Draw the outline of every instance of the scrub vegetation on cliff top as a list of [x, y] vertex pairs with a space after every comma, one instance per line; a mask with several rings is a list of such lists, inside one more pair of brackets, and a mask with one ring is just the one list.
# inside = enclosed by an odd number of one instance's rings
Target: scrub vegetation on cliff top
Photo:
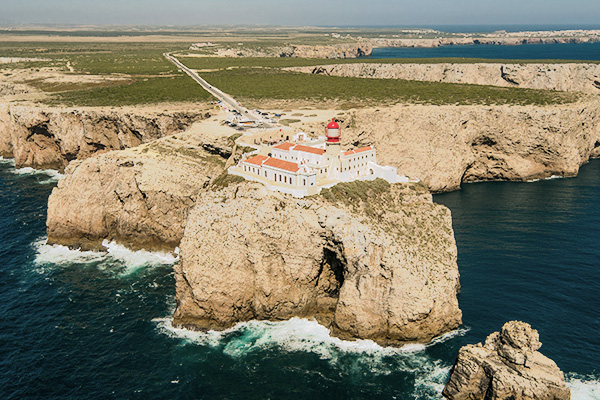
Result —
[[[440, 105], [445, 104], [500, 104], [543, 105], [570, 102], [577, 100], [577, 95], [550, 91], [462, 84], [322, 76], [283, 71], [282, 67], [355, 62], [439, 62], [439, 60], [400, 60], [362, 59], [334, 60], [290, 58], [241, 58], [185, 57], [184, 61], [189, 67], [207, 71], [200, 74], [213, 85], [251, 105], [270, 100], [319, 103], [333, 101], [346, 108], [380, 104], [415, 103]], [[171, 102], [204, 102], [214, 100], [208, 93], [164, 58], [162, 54], [167, 51], [185, 52], [190, 43], [40, 43], [0, 42], [0, 56], [45, 58], [50, 61], [34, 63], [36, 68], [49, 67], [62, 70], [65, 74], [106, 76], [112, 78], [101, 84], [78, 83], [65, 85], [50, 85], [32, 76], [28, 83], [49, 94], [44, 101], [56, 105], [60, 104], [86, 106], [119, 106]]]

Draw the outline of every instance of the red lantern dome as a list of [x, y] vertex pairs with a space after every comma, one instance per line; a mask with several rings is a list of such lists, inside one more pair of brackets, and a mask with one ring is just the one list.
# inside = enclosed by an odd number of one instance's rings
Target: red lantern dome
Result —
[[340, 128], [337, 122], [335, 122], [335, 119], [331, 119], [333, 120], [327, 125], [327, 135], [326, 133], [328, 143], [338, 143], [340, 140]]

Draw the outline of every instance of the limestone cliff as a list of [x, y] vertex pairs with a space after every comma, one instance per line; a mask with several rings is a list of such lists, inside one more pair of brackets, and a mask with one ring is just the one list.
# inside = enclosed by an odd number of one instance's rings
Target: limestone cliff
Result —
[[51, 108], [0, 104], [0, 155], [7, 157], [14, 157], [17, 167], [51, 168], [61, 170], [72, 160], [86, 158], [97, 152], [134, 147], [161, 137], [182, 131], [194, 122], [209, 116], [204, 112], [138, 112], [134, 111], [86, 108], [77, 109]]
[[537, 351], [541, 347], [538, 332], [532, 329], [530, 325], [519, 321], [513, 321], [505, 324], [500, 332], [496, 332], [488, 336], [484, 345], [468, 345], [461, 348], [449, 380], [442, 394], [450, 400], [501, 400], [505, 399], [522, 400], [570, 400], [570, 390], [566, 387], [563, 374], [554, 362]]
[[600, 64], [583, 63], [553, 64], [459, 63], [384, 64], [365, 63], [349, 64], [326, 65], [307, 67], [293, 67], [285, 69], [300, 72], [335, 76], [352, 77], [394, 79], [487, 85], [509, 87], [516, 87], [600, 94]]
[[313, 317], [331, 328], [335, 335], [348, 339], [371, 339], [383, 344], [397, 344], [407, 342], [426, 342], [436, 336], [456, 328], [462, 322], [456, 295], [459, 286], [455, 244], [449, 210], [432, 202], [431, 195], [417, 186], [390, 185], [379, 180], [369, 184], [361, 182], [339, 185], [316, 196], [300, 199], [269, 191], [259, 184], [246, 182], [221, 188], [215, 187], [201, 193], [189, 217], [180, 249], [180, 264], [176, 268], [177, 305], [173, 324], [194, 329], [225, 329], [239, 322], [253, 319], [284, 320], [296, 316]]
[[356, 43], [352, 43], [333, 45], [292, 45], [275, 47], [255, 48], [243, 47], [235, 48], [217, 49], [214, 55], [222, 57], [283, 57], [306, 58], [321, 58], [330, 59], [355, 58], [371, 54], [373, 47], [371, 43], [367, 41]]
[[[583, 163], [600, 155], [600, 101], [594, 99], [571, 104], [539, 107], [531, 106], [448, 106], [402, 105], [386, 108], [354, 111], [342, 117], [343, 140], [348, 145], [356, 146], [374, 144], [377, 149], [377, 158], [380, 163], [392, 165], [398, 168], [399, 173], [419, 177], [432, 191], [446, 191], [458, 189], [462, 182], [486, 180], [513, 180], [522, 181], [559, 175], [564, 176], [575, 176]], [[307, 126], [308, 131], [323, 128]]]
[[4, 103], [0, 103], [0, 156], [7, 158], [13, 158], [13, 152], [12, 139], [10, 133], [11, 125], [9, 108], [8, 104]]
[[223, 172], [226, 160], [206, 150], [214, 151], [214, 145], [206, 146], [193, 136], [177, 135], [165, 138], [134, 148], [97, 155], [82, 161], [72, 161], [65, 170], [66, 177], [61, 179], [49, 198], [47, 228], [49, 243], [55, 243], [76, 247], [96, 249], [104, 239], [114, 240], [134, 248], [172, 251], [181, 241], [189, 209], [195, 204], [196, 196], [209, 182]]

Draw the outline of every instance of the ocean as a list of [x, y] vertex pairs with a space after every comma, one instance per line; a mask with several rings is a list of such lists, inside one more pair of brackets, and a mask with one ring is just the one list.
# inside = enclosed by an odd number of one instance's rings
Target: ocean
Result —
[[169, 321], [174, 308], [174, 280], [171, 266], [177, 261], [172, 255], [130, 251], [114, 243], [105, 243], [107, 252], [83, 252], [45, 244], [45, 220], [48, 196], [60, 176], [51, 171], [17, 170], [9, 159], [0, 163], [0, 316], [0, 389], [3, 399], [160, 399], [165, 398], [242, 399], [438, 399], [459, 348], [468, 343], [477, 343], [511, 319], [524, 320], [540, 331], [543, 353], [554, 359], [565, 372], [575, 400], [600, 399], [600, 297], [600, 208], [596, 205], [600, 194], [600, 160], [583, 167], [578, 178], [522, 183], [503, 182], [468, 184], [459, 191], [434, 196], [436, 201], [452, 209], [462, 287], [459, 299], [464, 316], [464, 326], [426, 345], [386, 348], [369, 341], [348, 342], [329, 336], [327, 329], [312, 321], [300, 319], [276, 323], [249, 321], [225, 332], [196, 333], [172, 328]]

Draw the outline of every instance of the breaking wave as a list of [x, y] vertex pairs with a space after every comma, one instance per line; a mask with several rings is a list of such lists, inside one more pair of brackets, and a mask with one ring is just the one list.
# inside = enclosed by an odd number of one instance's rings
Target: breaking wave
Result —
[[43, 238], [33, 243], [36, 250], [36, 254], [35, 263], [40, 266], [62, 264], [97, 264], [100, 269], [115, 269], [119, 270], [119, 276], [125, 276], [130, 275], [143, 268], [151, 266], [170, 265], [178, 262], [178, 249], [175, 249], [175, 254], [158, 252], [151, 252], [143, 250], [135, 251], [129, 249], [115, 242], [103, 241], [102, 246], [106, 249], [103, 251], [84, 251], [77, 249], [71, 249], [65, 246], [59, 245], [51, 245], [47, 244], [47, 238]]
[[197, 332], [173, 327], [170, 318], [157, 318], [152, 320], [157, 326], [157, 331], [170, 337], [183, 340], [185, 343], [211, 347], [219, 350], [230, 357], [241, 358], [255, 352], [279, 351], [312, 353], [333, 365], [343, 373], [365, 373], [380, 375], [388, 375], [401, 371], [414, 376], [414, 398], [441, 399], [441, 392], [448, 377], [451, 366], [429, 356], [424, 350], [428, 347], [466, 333], [469, 329], [461, 329], [445, 335], [426, 345], [407, 345], [399, 348], [382, 346], [370, 340], [347, 341], [331, 336], [330, 330], [315, 321], [296, 317], [284, 322], [254, 321], [239, 323], [229, 329], [222, 331]]
[[537, 182], [544, 180], [549, 180], [562, 179], [566, 178], [564, 176], [556, 175], [551, 175], [550, 177], [533, 179], [526, 182], [530, 183]]
[[[56, 182], [66, 175], [60, 173], [56, 170], [50, 169], [44, 169], [42, 170], [29, 167], [25, 167], [23, 168], [19, 168], [14, 170], [13, 172], [18, 175], [46, 175], [48, 178], [44, 180], [40, 181], [40, 183], [52, 183]], [[14, 165], [14, 160], [13, 163]]]
[[13, 166], [15, 165], [15, 162], [13, 158], [6, 159], [2, 156], [0, 156], [0, 163], [9, 164]]
[[571, 396], [572, 400], [600, 400], [600, 379], [596, 376], [591, 375], [585, 376], [573, 373], [567, 373], [565, 378], [567, 385], [571, 390]]

